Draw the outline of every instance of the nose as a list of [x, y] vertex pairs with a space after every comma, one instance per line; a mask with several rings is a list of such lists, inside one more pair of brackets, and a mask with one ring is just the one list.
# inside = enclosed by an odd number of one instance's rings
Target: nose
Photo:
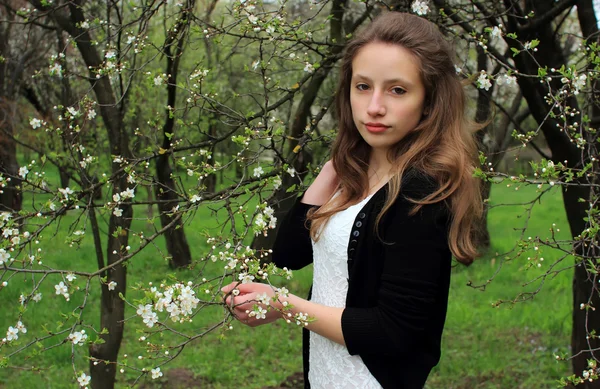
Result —
[[382, 93], [375, 91], [371, 96], [367, 110], [367, 114], [374, 117], [381, 116], [385, 115], [386, 111], [384, 103]]

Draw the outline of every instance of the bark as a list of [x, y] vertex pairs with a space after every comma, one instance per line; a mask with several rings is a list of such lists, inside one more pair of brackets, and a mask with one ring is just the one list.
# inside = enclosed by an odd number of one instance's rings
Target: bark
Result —
[[[13, 119], [16, 114], [16, 104], [5, 96], [0, 96], [0, 174], [4, 177], [6, 185], [0, 190], [0, 212], [17, 212], [21, 210], [22, 206], [22, 194], [20, 186], [21, 181], [18, 177], [19, 166], [17, 161], [16, 152], [16, 145], [13, 139]], [[10, 177], [10, 181], [6, 180]]]
[[[178, 204], [180, 199], [173, 176], [168, 153], [164, 153], [156, 159], [156, 168], [158, 184], [155, 191], [160, 217], [161, 224], [163, 228], [173, 223], [164, 233], [168, 252], [170, 256], [169, 263], [172, 268], [178, 268], [187, 267], [191, 262], [191, 252], [186, 237], [182, 220], [172, 211]], [[167, 62], [166, 74], [169, 75], [167, 88], [168, 96], [167, 107], [174, 107], [176, 102], [178, 65], [183, 51], [184, 42], [188, 29], [188, 12], [193, 9], [195, 1], [191, 0], [186, 5], [180, 20], [172, 30], [178, 32], [170, 32], [164, 46]], [[165, 151], [171, 148], [171, 140], [174, 135], [175, 125], [175, 118], [167, 108], [165, 123], [163, 127], [163, 142], [162, 147]], [[170, 51], [176, 45], [175, 54]]]
[[[6, 59], [0, 63], [0, 174], [6, 179], [1, 184], [5, 184], [4, 188], [0, 187], [0, 212], [17, 212], [21, 210], [22, 206], [22, 193], [20, 187], [20, 181], [18, 174], [19, 168], [16, 155], [16, 144], [13, 139], [14, 129], [14, 123], [13, 121], [16, 116], [16, 109], [15, 96], [17, 92], [23, 66], [22, 62], [27, 54], [25, 52], [22, 59], [17, 58], [13, 59], [8, 52], [10, 28], [9, 23], [4, 23], [0, 28], [0, 54]], [[20, 64], [21, 70], [18, 69]], [[6, 180], [10, 177], [10, 181]]]
[[[487, 122], [486, 126], [476, 134], [479, 150], [484, 151], [486, 155], [490, 155], [490, 148], [485, 141], [486, 135], [490, 138], [491, 127], [489, 122], [491, 113], [491, 98], [494, 88], [493, 84], [489, 91], [478, 89], [478, 96], [476, 104], [475, 122], [482, 124]], [[485, 252], [490, 246], [491, 241], [487, 223], [488, 215], [488, 208], [485, 207], [481, 217], [477, 222], [476, 233], [476, 241], [480, 252]], [[483, 69], [487, 70], [487, 56], [481, 47], [477, 47], [477, 55], [478, 69]], [[491, 183], [486, 181], [481, 183], [480, 188], [482, 199], [488, 199], [491, 191]]]

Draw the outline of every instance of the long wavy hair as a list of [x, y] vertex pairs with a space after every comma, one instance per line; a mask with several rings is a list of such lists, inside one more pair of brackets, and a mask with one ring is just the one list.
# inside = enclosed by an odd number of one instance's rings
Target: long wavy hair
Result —
[[423, 205], [446, 201], [451, 217], [448, 239], [451, 252], [459, 262], [470, 264], [478, 254], [473, 232], [477, 218], [481, 216], [482, 206], [479, 183], [473, 176], [477, 150], [474, 133], [477, 128], [465, 115], [466, 98], [462, 83], [456, 74], [454, 63], [454, 51], [437, 27], [433, 23], [414, 15], [396, 12], [388, 12], [377, 17], [347, 44], [341, 65], [339, 84], [336, 97], [336, 107], [339, 130], [330, 155], [339, 180], [338, 196], [330, 198], [324, 205], [309, 214], [312, 238], [318, 241], [320, 229], [332, 215], [358, 202], [366, 196], [369, 190], [368, 169], [371, 148], [362, 138], [354, 123], [350, 101], [352, 62], [361, 48], [372, 42], [378, 42], [399, 45], [411, 52], [419, 62], [422, 81], [426, 91], [424, 114], [417, 127], [389, 150], [388, 158], [392, 163], [392, 176], [388, 184], [387, 196], [382, 210], [377, 217], [377, 227], [384, 213], [393, 205], [400, 192], [403, 174], [410, 168], [422, 172], [435, 180], [437, 185], [434, 192], [422, 199], [410, 199], [415, 205], [411, 212], [416, 213]]

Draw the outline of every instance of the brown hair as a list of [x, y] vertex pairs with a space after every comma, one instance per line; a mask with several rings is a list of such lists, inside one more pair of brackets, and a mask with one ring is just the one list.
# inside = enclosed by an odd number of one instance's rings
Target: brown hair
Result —
[[424, 173], [436, 180], [437, 190], [422, 199], [411, 199], [416, 205], [412, 212], [416, 213], [423, 205], [446, 201], [451, 215], [449, 234], [449, 246], [454, 256], [461, 262], [468, 264], [478, 255], [473, 233], [475, 221], [481, 214], [482, 204], [478, 181], [472, 176], [477, 152], [476, 143], [473, 134], [475, 127], [465, 116], [466, 98], [462, 83], [456, 74], [453, 60], [454, 52], [436, 25], [420, 17], [406, 13], [388, 12], [376, 18], [347, 45], [341, 64], [339, 84], [336, 97], [336, 105], [339, 127], [337, 137], [332, 148], [332, 161], [339, 180], [340, 195], [332, 199], [307, 217], [311, 222], [311, 236], [318, 241], [318, 232], [333, 214], [359, 202], [369, 192], [368, 171], [370, 147], [362, 138], [354, 124], [350, 101], [352, 62], [359, 50], [369, 43], [378, 42], [399, 45], [411, 52], [419, 62], [422, 80], [426, 91], [424, 116], [415, 129], [389, 150], [388, 159], [392, 162], [393, 172], [384, 206], [377, 218], [377, 226], [383, 215], [393, 204], [400, 193], [403, 174], [410, 168]]

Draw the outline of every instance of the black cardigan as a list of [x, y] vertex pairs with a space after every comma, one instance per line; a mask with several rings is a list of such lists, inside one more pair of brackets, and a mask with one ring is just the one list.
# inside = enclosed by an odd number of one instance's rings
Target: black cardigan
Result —
[[[415, 215], [409, 216], [409, 211], [415, 206], [407, 198], [420, 199], [431, 193], [435, 187], [431, 180], [421, 175], [405, 174], [400, 195], [381, 220], [379, 230], [383, 243], [374, 232], [376, 217], [383, 206], [388, 189], [387, 185], [376, 192], [358, 214], [353, 225], [348, 246], [349, 284], [345, 308], [342, 314], [342, 331], [348, 352], [352, 355], [360, 355], [367, 368], [384, 388], [418, 389], [423, 387], [431, 368], [439, 362], [442, 331], [446, 317], [451, 265], [451, 253], [448, 246], [448, 230], [449, 220], [447, 207], [442, 203], [423, 206]], [[299, 198], [281, 223], [273, 249], [273, 260], [277, 266], [295, 270], [312, 263], [312, 246], [305, 215], [313, 206], [301, 203]], [[303, 345], [305, 388], [311, 388], [308, 379], [308, 331], [304, 330]]]

